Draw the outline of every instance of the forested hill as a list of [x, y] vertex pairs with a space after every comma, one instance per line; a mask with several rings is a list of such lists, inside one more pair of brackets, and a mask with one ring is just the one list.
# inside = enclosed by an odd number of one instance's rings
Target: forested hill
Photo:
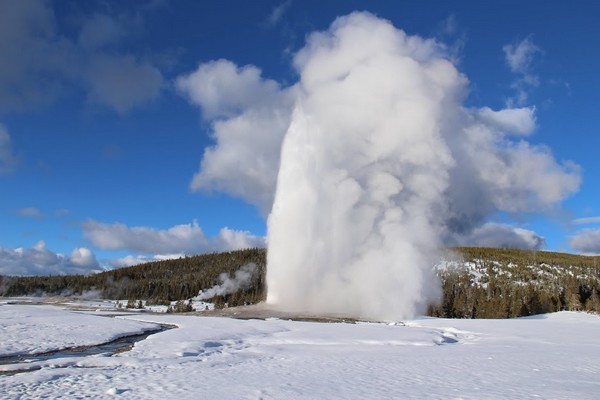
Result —
[[443, 297], [440, 303], [429, 307], [429, 315], [456, 318], [501, 318], [523, 316], [565, 310], [573, 310], [600, 311], [600, 303], [598, 295], [600, 288], [600, 257], [584, 256], [552, 252], [489, 248], [457, 248], [448, 250], [443, 261], [437, 264], [435, 268], [442, 281]]
[[151, 304], [166, 304], [174, 300], [188, 299], [197, 295], [201, 289], [206, 289], [220, 283], [219, 276], [223, 273], [233, 276], [240, 267], [250, 263], [256, 264], [257, 268], [253, 275], [248, 289], [214, 300], [218, 302], [227, 302], [231, 305], [259, 302], [265, 298], [265, 286], [264, 282], [266, 255], [265, 249], [248, 249], [232, 252], [214, 253], [169, 260], [156, 261], [85, 276], [80, 275], [41, 277], [0, 277], [0, 296], [45, 295], [88, 295], [111, 299], [120, 299], [147, 300]]
[[[439, 303], [429, 306], [429, 315], [459, 318], [504, 318], [570, 309], [577, 310], [600, 311], [598, 292], [600, 288], [600, 257], [591, 257], [551, 252], [485, 248], [454, 248], [447, 251], [442, 261], [435, 268], [442, 282], [443, 294]], [[118, 299], [146, 300], [155, 304], [165, 304], [169, 301], [187, 299], [197, 295], [200, 290], [205, 290], [220, 283], [219, 277], [223, 272], [233, 277], [235, 272], [244, 265], [254, 263], [257, 267], [248, 287], [232, 294], [214, 297], [212, 301], [218, 304], [227, 303], [231, 305], [251, 304], [264, 300], [266, 294], [265, 283], [266, 250], [262, 249], [249, 249], [231, 252], [208, 254], [171, 260], [158, 261], [104, 272], [89, 276], [15, 277], [0, 277], [0, 295], [7, 296], [38, 295], [93, 295], [105, 298]]]

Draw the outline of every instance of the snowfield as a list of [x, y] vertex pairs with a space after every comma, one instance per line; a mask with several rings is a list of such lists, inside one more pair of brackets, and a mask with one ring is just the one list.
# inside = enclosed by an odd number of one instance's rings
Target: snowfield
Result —
[[[178, 328], [152, 335], [136, 344], [131, 351], [112, 355], [62, 358], [29, 363], [0, 365], [0, 392], [3, 399], [63, 398], [182, 399], [423, 399], [517, 399], [540, 398], [548, 399], [597, 398], [600, 391], [600, 318], [590, 314], [566, 312], [511, 320], [455, 320], [423, 318], [396, 324], [372, 323], [329, 323], [301, 322], [277, 319], [250, 320], [165, 314], [135, 314], [110, 318], [56, 307], [0, 304], [1, 346], [3, 355], [70, 346], [74, 343], [101, 342], [113, 337], [145, 329], [157, 323], [176, 324]], [[35, 370], [11, 374], [5, 372], [25, 369]]]
[[0, 325], [2, 333], [0, 343], [0, 356], [42, 353], [67, 348], [85, 346], [108, 342], [123, 336], [142, 333], [146, 331], [159, 329], [159, 325], [104, 317], [104, 318], [79, 312], [71, 312], [57, 307], [46, 305], [11, 305], [1, 304], [0, 309]]

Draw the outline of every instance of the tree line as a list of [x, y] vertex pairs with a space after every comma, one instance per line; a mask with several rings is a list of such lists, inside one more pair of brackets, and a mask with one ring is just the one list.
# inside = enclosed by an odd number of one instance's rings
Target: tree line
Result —
[[[442, 262], [434, 266], [441, 281], [442, 292], [440, 300], [429, 305], [428, 312], [430, 316], [453, 318], [508, 318], [564, 310], [600, 311], [600, 258], [550, 252], [486, 248], [456, 248], [447, 250]], [[168, 304], [172, 301], [186, 300], [219, 283], [219, 275], [226, 272], [231, 278], [240, 267], [249, 263], [255, 263], [257, 268], [248, 287], [233, 293], [208, 299], [218, 307], [226, 305], [233, 306], [258, 303], [266, 298], [266, 249], [255, 248], [237, 251], [207, 254], [170, 260], [157, 261], [90, 275], [17, 277], [0, 276], [0, 296], [74, 296], [94, 295], [101, 298], [114, 299], [144, 300], [149, 304]]]
[[438, 303], [429, 305], [428, 315], [451, 318], [510, 318], [566, 310], [600, 312], [600, 268], [599, 257], [582, 256], [563, 253], [489, 248], [458, 248], [449, 250], [444, 263], [438, 265], [437, 271], [442, 284], [442, 296]]

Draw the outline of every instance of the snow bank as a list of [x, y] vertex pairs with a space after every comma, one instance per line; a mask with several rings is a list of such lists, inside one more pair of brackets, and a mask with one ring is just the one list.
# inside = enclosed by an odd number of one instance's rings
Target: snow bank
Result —
[[[278, 319], [252, 320], [159, 314], [143, 314], [124, 316], [111, 320], [123, 325], [136, 321], [176, 324], [179, 328], [152, 335], [137, 344], [131, 351], [110, 357], [91, 357], [37, 363], [39, 370], [10, 376], [0, 376], [0, 391], [5, 399], [32, 398], [105, 398], [112, 396], [129, 399], [186, 399], [209, 398], [238, 399], [423, 399], [519, 399], [536, 397], [558, 399], [595, 398], [599, 391], [600, 357], [600, 317], [581, 313], [563, 313], [509, 320], [456, 320], [423, 318], [396, 324], [359, 323], [355, 324], [299, 322]], [[15, 305], [15, 321], [19, 323], [26, 318]], [[39, 331], [49, 330], [49, 325], [44, 324]], [[68, 316], [68, 310], [54, 310]], [[1, 366], [5, 370], [19, 366]]]
[[47, 305], [20, 305], [0, 304], [0, 329], [1, 333], [0, 348], [0, 357], [5, 356], [40, 353], [74, 347], [91, 345], [108, 342], [122, 336], [140, 333], [158, 328], [157, 325], [128, 320], [129, 321], [117, 320], [111, 318], [84, 314]]

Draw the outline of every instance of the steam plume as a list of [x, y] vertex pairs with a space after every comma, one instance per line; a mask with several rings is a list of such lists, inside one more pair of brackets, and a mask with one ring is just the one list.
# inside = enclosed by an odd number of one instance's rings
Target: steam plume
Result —
[[225, 273], [221, 273], [219, 276], [220, 285], [216, 285], [209, 289], [201, 291], [198, 295], [200, 301], [210, 299], [216, 296], [221, 296], [233, 293], [241, 289], [247, 289], [249, 286], [257, 268], [256, 264], [250, 263], [240, 267], [235, 273], [233, 278], [230, 278], [229, 274]]
[[[387, 22], [365, 13], [353, 13], [334, 22], [328, 31], [312, 34], [294, 61], [300, 76], [299, 89], [289, 127], [283, 141], [274, 203], [268, 222], [268, 255], [267, 266], [268, 302], [288, 310], [349, 314], [368, 318], [397, 319], [415, 316], [438, 291], [438, 284], [430, 274], [441, 244], [459, 241], [496, 210], [519, 211], [550, 205], [576, 190], [579, 184], [578, 171], [569, 171], [556, 163], [547, 149], [510, 139], [510, 135], [521, 137], [530, 133], [535, 125], [534, 108], [501, 112], [465, 109], [462, 105], [467, 89], [467, 80], [445, 56], [444, 48], [434, 41], [407, 35]], [[535, 167], [524, 169], [525, 158], [536, 160]], [[524, 180], [519, 174], [533, 174], [537, 180]]]

